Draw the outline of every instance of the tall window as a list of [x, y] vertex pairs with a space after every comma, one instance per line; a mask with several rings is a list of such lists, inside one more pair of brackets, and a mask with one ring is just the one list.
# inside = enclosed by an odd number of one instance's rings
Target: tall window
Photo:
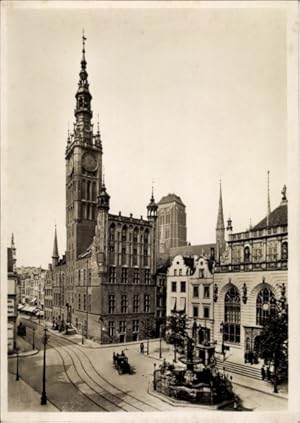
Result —
[[115, 311], [115, 295], [109, 295], [109, 299], [108, 297], [109, 303], [109, 308], [108, 310], [109, 314], [113, 314]]
[[78, 309], [81, 310], [81, 296], [82, 295], [78, 294]]
[[139, 297], [138, 295], [134, 295], [133, 298], [133, 312], [135, 313], [139, 312]]
[[198, 298], [199, 296], [199, 287], [197, 286], [193, 286], [193, 296], [194, 298]]
[[108, 333], [110, 337], [113, 337], [114, 335], [114, 321], [109, 321], [108, 324]]
[[275, 310], [276, 300], [272, 291], [268, 288], [262, 288], [258, 294], [256, 302], [256, 323], [259, 325], [263, 325], [268, 318], [270, 317], [274, 317], [275, 315]]
[[91, 312], [91, 294], [89, 294], [88, 297], [88, 312]]
[[204, 285], [203, 296], [205, 298], [209, 298], [210, 296], [210, 286], [208, 285]]
[[126, 332], [126, 321], [120, 321], [119, 324], [119, 332], [122, 333]]
[[180, 292], [185, 293], [186, 291], [186, 283], [185, 281], [181, 281], [180, 284]]
[[244, 260], [245, 262], [249, 262], [250, 260], [250, 250], [249, 246], [246, 246], [244, 249]]
[[193, 306], [193, 317], [196, 317], [194, 318], [198, 317], [198, 306]]
[[224, 331], [224, 341], [235, 343], [240, 343], [240, 296], [238, 291], [235, 287], [231, 287], [227, 292], [225, 296], [225, 321], [223, 329]]
[[133, 232], [133, 266], [137, 265], [137, 258], [138, 252], [137, 248], [138, 238], [138, 230], [136, 227]]
[[172, 281], [171, 290], [171, 292], [176, 292], [177, 290], [177, 282], [176, 281]]
[[150, 312], [150, 295], [146, 294], [144, 297], [144, 312]]
[[132, 327], [132, 331], [134, 332], [138, 332], [139, 330], [139, 320], [133, 320]]
[[127, 313], [128, 306], [127, 295], [122, 295], [121, 298], [121, 312], [123, 313]]
[[134, 278], [133, 282], [136, 284], [140, 283], [139, 282], [139, 269], [134, 269]]
[[287, 242], [283, 242], [282, 245], [282, 252], [281, 256], [282, 260], [287, 260], [288, 258], [288, 244]]
[[111, 283], [115, 283], [116, 281], [116, 268], [114, 267], [110, 267], [109, 272], [109, 282]]
[[145, 269], [145, 284], [150, 284], [150, 271], [149, 269]]
[[126, 268], [122, 268], [122, 283], [127, 283], [128, 281], [128, 269]]
[[86, 296], [84, 293], [83, 298], [83, 310], [86, 311]]

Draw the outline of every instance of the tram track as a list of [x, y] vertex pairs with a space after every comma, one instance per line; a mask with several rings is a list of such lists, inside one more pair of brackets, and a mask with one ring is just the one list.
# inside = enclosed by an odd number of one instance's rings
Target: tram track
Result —
[[[70, 382], [86, 397], [104, 411], [160, 411], [160, 409], [124, 391], [110, 382], [99, 373], [85, 352], [79, 349], [78, 346], [72, 345], [66, 340], [59, 339], [59, 337], [54, 335], [55, 337], [55, 342], [50, 343], [55, 349], [62, 360], [65, 372]], [[67, 359], [63, 355], [57, 348], [62, 348], [63, 353], [68, 357], [79, 380], [79, 385], [85, 385], [85, 391], [79, 387], [69, 375], [66, 363]], [[92, 370], [97, 376], [98, 381], [89, 373], [87, 371], [82, 361], [81, 353], [88, 363]], [[99, 401], [93, 398], [96, 394], [99, 398]]]

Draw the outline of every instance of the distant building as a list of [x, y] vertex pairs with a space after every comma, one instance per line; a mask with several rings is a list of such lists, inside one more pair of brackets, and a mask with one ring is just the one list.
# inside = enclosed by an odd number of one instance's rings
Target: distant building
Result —
[[158, 222], [159, 244], [159, 255], [168, 255], [171, 248], [185, 246], [187, 242], [186, 214], [185, 207], [180, 197], [174, 194], [168, 194], [161, 199], [158, 204]]
[[7, 330], [8, 353], [12, 353], [16, 347], [16, 321], [17, 317], [18, 295], [18, 276], [16, 272], [16, 249], [14, 243], [14, 238], [12, 234], [11, 247], [7, 249], [7, 255], [8, 265], [7, 269], [8, 273], [7, 280], [7, 294], [8, 296], [7, 301], [8, 313], [7, 311], [8, 319], [8, 332]]
[[215, 314], [214, 331], [218, 351], [224, 345], [230, 349], [231, 361], [246, 359], [251, 355], [258, 355], [260, 334], [265, 319], [275, 313], [276, 304], [278, 300], [287, 299], [288, 265], [288, 202], [286, 196], [286, 187], [282, 191], [282, 200], [279, 206], [272, 211], [269, 209], [267, 216], [256, 225], [245, 232], [232, 233], [232, 221], [228, 219], [227, 230], [227, 239], [226, 247], [215, 269], [214, 284], [215, 300], [214, 304]]
[[178, 255], [173, 259], [172, 263], [167, 272], [167, 316], [171, 316], [173, 312], [185, 314], [187, 318], [188, 331], [190, 332], [190, 336], [193, 336], [197, 343], [202, 343], [204, 340], [209, 341], [213, 341], [214, 337], [213, 328], [214, 330], [213, 287], [213, 261], [204, 256], [194, 256], [186, 257]]

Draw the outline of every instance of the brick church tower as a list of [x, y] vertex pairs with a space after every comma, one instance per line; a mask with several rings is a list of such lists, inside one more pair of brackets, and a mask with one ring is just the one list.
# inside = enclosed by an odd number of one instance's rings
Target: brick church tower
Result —
[[93, 133], [91, 102], [92, 97], [89, 90], [88, 75], [86, 70], [85, 47], [85, 42], [86, 38], [83, 35], [83, 41], [81, 65], [78, 87], [76, 94], [76, 107], [74, 112], [75, 120], [73, 133], [68, 134], [67, 146], [65, 155], [66, 163], [66, 212], [67, 242], [67, 261], [75, 261], [81, 253], [86, 250], [91, 243], [95, 232], [96, 218], [97, 198], [101, 189], [102, 161], [102, 149], [99, 125], [96, 134]]

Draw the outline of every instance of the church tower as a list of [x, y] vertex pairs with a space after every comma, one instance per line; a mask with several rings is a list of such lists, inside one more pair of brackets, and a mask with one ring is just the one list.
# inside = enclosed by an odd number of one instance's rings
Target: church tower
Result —
[[99, 122], [96, 134], [93, 133], [92, 115], [91, 104], [92, 97], [89, 90], [88, 75], [86, 68], [87, 63], [85, 57], [85, 44], [86, 38], [83, 34], [82, 41], [82, 50], [81, 69], [79, 75], [79, 79], [78, 88], [75, 96], [76, 100], [76, 105], [74, 113], [75, 119], [73, 133], [68, 133], [66, 152], [65, 156], [66, 162], [66, 218], [67, 240], [67, 260], [72, 261], [76, 260], [80, 254], [86, 250], [92, 242], [95, 231], [97, 212], [97, 198], [100, 193], [101, 187], [102, 163], [102, 148], [99, 127]]
[[219, 204], [217, 221], [216, 230], [216, 258], [217, 262], [220, 262], [220, 258], [225, 249], [225, 233], [224, 216], [223, 211], [222, 192], [222, 188], [221, 183], [220, 181], [220, 185]]

